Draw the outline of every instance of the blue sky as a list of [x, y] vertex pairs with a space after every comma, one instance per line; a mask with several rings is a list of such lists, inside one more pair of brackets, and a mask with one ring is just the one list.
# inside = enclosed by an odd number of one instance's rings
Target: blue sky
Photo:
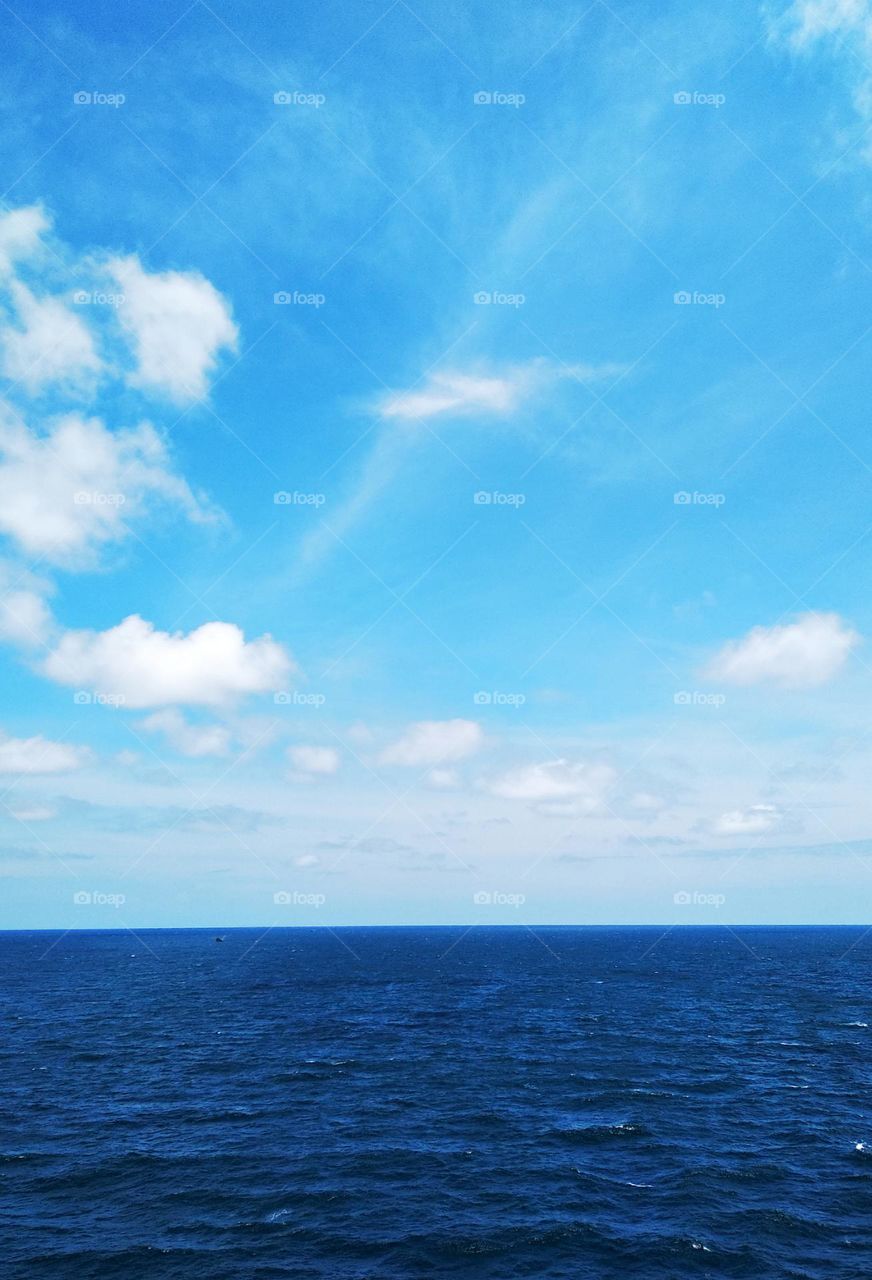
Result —
[[872, 160], [872, 6], [864, 0], [797, 0], [785, 7], [623, 3], [583, 6], [364, 4], [314, 9], [178, 3], [4, 6], [0, 234], [0, 656], [5, 694], [0, 729], [0, 850], [6, 882], [1, 927], [140, 927], [183, 924], [856, 922], [868, 919], [872, 878], [869, 600], [870, 164]]

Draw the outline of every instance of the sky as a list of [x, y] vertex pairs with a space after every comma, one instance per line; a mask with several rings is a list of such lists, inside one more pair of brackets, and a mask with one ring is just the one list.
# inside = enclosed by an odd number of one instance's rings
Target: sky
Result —
[[872, 921], [872, 683], [870, 361], [872, 346], [872, 4], [865, 0], [719, 5], [637, 0], [550, 5], [365, 1], [300, 9], [269, 2], [34, 3], [0, 5], [0, 378], [0, 798], [1, 928], [51, 929], [374, 924], [853, 923]]

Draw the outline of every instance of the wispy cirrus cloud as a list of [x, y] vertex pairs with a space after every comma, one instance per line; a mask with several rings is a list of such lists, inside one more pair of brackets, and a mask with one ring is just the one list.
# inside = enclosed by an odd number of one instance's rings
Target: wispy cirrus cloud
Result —
[[487, 373], [445, 369], [431, 373], [420, 386], [404, 391], [388, 392], [377, 401], [376, 409], [383, 417], [405, 420], [426, 419], [437, 417], [476, 417], [513, 416], [532, 398], [563, 379], [575, 379], [586, 382], [607, 378], [623, 371], [624, 366], [608, 364], [600, 366], [581, 364], [566, 366], [540, 358]]

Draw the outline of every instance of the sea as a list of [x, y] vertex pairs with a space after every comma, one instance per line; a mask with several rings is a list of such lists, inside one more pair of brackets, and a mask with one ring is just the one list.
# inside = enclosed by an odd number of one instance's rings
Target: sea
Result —
[[638, 928], [414, 927], [1, 933], [0, 1273], [9, 1280], [384, 1280], [437, 1277], [683, 1280], [687, 1277], [858, 1279], [872, 1276], [872, 936], [861, 928]]

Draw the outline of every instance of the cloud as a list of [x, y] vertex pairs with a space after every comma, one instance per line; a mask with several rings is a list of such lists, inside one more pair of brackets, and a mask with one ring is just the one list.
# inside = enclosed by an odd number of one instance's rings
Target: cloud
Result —
[[218, 724], [191, 724], [175, 707], [152, 713], [140, 723], [146, 731], [162, 733], [173, 748], [181, 754], [191, 757], [222, 756], [228, 753], [231, 743], [231, 734], [227, 728]]
[[774, 804], [758, 804], [743, 810], [736, 810], [723, 814], [716, 822], [714, 828], [716, 834], [728, 836], [749, 836], [766, 834], [778, 828], [782, 824], [783, 814]]
[[49, 220], [40, 206], [36, 205], [12, 210], [0, 216], [0, 275], [7, 275], [18, 260], [29, 258], [39, 249], [41, 234], [49, 228]]
[[711, 678], [738, 685], [747, 685], [770, 682], [786, 687], [799, 687], [820, 685], [832, 678], [842, 666], [851, 650], [859, 643], [860, 637], [836, 613], [807, 613], [791, 624], [754, 627], [743, 639], [728, 642], [708, 666], [707, 673]]
[[[797, 53], [810, 54], [821, 44], [844, 62], [840, 83], [850, 84], [855, 110], [864, 126], [872, 120], [872, 73], [869, 68], [872, 57], [872, 3], [868, 0], [794, 0], [793, 4], [770, 23], [770, 37]], [[859, 148], [859, 153], [868, 163], [872, 158], [872, 146], [866, 141]]]
[[296, 746], [288, 749], [288, 758], [296, 771], [303, 774], [316, 775], [331, 775], [337, 773], [341, 762], [339, 753], [335, 748], [319, 746]]
[[461, 719], [447, 721], [425, 721], [412, 724], [400, 738], [381, 752], [379, 759], [381, 763], [412, 767], [422, 765], [433, 765], [465, 758], [480, 749], [484, 739], [483, 731], [477, 722]]
[[241, 628], [226, 622], [209, 622], [186, 634], [162, 632], [137, 615], [130, 615], [114, 628], [101, 632], [83, 630], [66, 632], [40, 668], [46, 675], [62, 684], [122, 697], [124, 705], [134, 709], [178, 705], [224, 706], [239, 697], [281, 688], [294, 666], [287, 652], [267, 634], [247, 643]]
[[525, 364], [510, 367], [499, 374], [488, 375], [449, 371], [432, 373], [419, 389], [387, 393], [376, 406], [383, 417], [418, 420], [439, 416], [505, 416], [514, 414], [532, 394], [563, 378], [576, 378], [582, 381], [594, 380], [621, 371], [622, 366], [608, 365], [597, 367], [588, 365], [560, 366], [543, 359], [536, 359]]
[[203, 397], [208, 389], [208, 377], [213, 372], [221, 349], [236, 349], [238, 333], [226, 301], [210, 282], [197, 273], [170, 271], [159, 273], [146, 273], [136, 256], [112, 259], [108, 269], [124, 294], [124, 301], [118, 308], [119, 320], [133, 346], [137, 359], [137, 369], [130, 379], [133, 385], [163, 394], [183, 404]]
[[84, 568], [94, 563], [100, 547], [128, 536], [127, 520], [160, 502], [182, 509], [191, 520], [208, 520], [211, 514], [196, 498], [185, 481], [173, 471], [165, 445], [152, 426], [146, 424], [112, 433], [98, 419], [69, 414], [55, 421], [44, 434], [39, 435], [20, 422], [0, 418], [0, 531], [12, 537], [24, 551], [59, 566]]
[[83, 389], [91, 385], [102, 366], [90, 332], [82, 319], [56, 298], [37, 298], [22, 284], [13, 281], [11, 288], [19, 322], [18, 326], [8, 326], [0, 330], [0, 350], [2, 354], [2, 371], [5, 376], [34, 392], [51, 383], [66, 383], [69, 388]]
[[30, 573], [0, 561], [0, 638], [21, 647], [28, 648], [46, 643], [54, 627], [51, 611], [44, 597], [51, 592], [50, 584]]
[[576, 816], [591, 812], [600, 806], [616, 778], [615, 770], [608, 765], [558, 760], [515, 767], [486, 784], [486, 788], [491, 794], [507, 799], [532, 801], [541, 812], [556, 816]]
[[90, 758], [86, 749], [44, 739], [41, 735], [25, 739], [17, 739], [0, 734], [0, 775], [33, 775], [69, 772], [82, 767]]
[[872, 6], [868, 0], [795, 0], [794, 4], [787, 9], [780, 19], [778, 25], [787, 36], [790, 44], [796, 48], [804, 48], [825, 36], [841, 34], [859, 34], [867, 38], [872, 34]]

